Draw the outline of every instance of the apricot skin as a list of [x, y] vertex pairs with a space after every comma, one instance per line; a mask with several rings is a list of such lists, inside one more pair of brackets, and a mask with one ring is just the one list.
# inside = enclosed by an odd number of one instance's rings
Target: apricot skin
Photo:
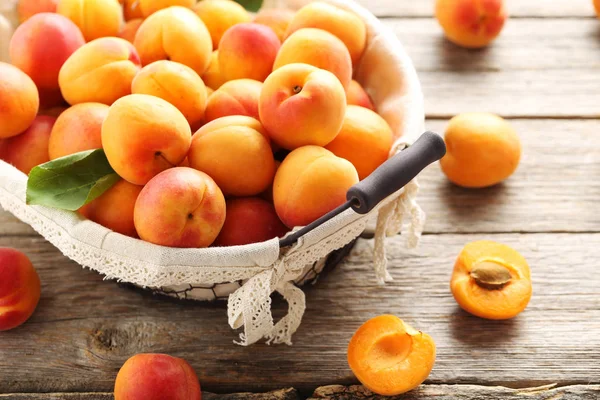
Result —
[[435, 343], [429, 335], [416, 330], [394, 315], [382, 315], [371, 319], [363, 324], [352, 337], [348, 347], [348, 363], [355, 375], [363, 385], [375, 393], [386, 396], [392, 396], [402, 394], [419, 386], [429, 375], [434, 365], [436, 353]]
[[193, 7], [194, 12], [200, 17], [210, 32], [214, 49], [218, 49], [221, 38], [226, 31], [233, 26], [240, 23], [250, 22], [251, 18], [249, 13], [239, 4], [231, 0], [202, 0]]
[[212, 53], [209, 66], [202, 76], [205, 85], [213, 90], [217, 90], [225, 81], [220, 73], [218, 57], [218, 50], [216, 50]]
[[440, 163], [442, 170], [449, 180], [460, 186], [470, 188], [481, 188], [495, 185], [508, 178], [516, 169], [519, 163], [521, 154], [521, 143], [515, 131], [507, 121], [496, 115], [487, 113], [463, 113], [451, 119], [445, 133], [445, 140], [447, 148], [447, 154], [441, 159]]
[[[497, 320], [513, 318], [527, 307], [532, 293], [530, 270], [526, 260], [515, 250], [508, 246], [490, 241], [477, 241], [466, 245], [457, 258], [451, 280], [451, 291], [459, 306], [469, 313], [482, 318]], [[500, 289], [487, 289], [477, 284], [471, 273], [476, 266], [486, 262], [490, 262], [502, 265], [511, 273], [511, 281]]]
[[598, 18], [600, 18], [600, 0], [594, 0], [594, 5], [596, 13]]
[[44, 12], [52, 13], [56, 12], [57, 5], [60, 0], [19, 0], [17, 7], [17, 11], [19, 16], [20, 23], [22, 23], [32, 16]]
[[29, 174], [32, 168], [49, 161], [48, 149], [51, 130], [57, 118], [45, 116], [38, 116], [27, 130], [19, 135], [4, 140], [0, 140], [0, 159], [14, 166], [25, 174]]
[[196, 0], [139, 0], [139, 6], [142, 16], [146, 18], [155, 13], [161, 10], [174, 6], [178, 6], [187, 8], [191, 8], [195, 4]]
[[35, 310], [40, 298], [41, 286], [39, 277], [31, 262], [27, 256], [21, 252], [14, 249], [6, 248], [0, 248], [0, 331], [5, 331], [16, 328], [26, 322], [31, 316]]
[[347, 105], [356, 105], [367, 108], [373, 111], [376, 111], [371, 99], [364, 89], [361, 84], [354, 80], [352, 80], [346, 89]]
[[265, 25], [271, 28], [277, 35], [281, 42], [285, 40], [288, 27], [295, 14], [293, 11], [286, 9], [261, 9], [256, 15], [253, 22]]
[[114, 0], [60, 0], [57, 7], [57, 13], [66, 17], [73, 21], [80, 29], [86, 41], [91, 41], [102, 37], [117, 36], [122, 20], [122, 10], [118, 3]]
[[259, 120], [258, 104], [263, 83], [250, 79], [240, 79], [231, 81], [225, 83], [210, 96], [207, 103], [205, 115], [205, 121], [209, 122], [221, 117], [233, 115], [238, 115], [249, 116]]
[[39, 100], [37, 87], [31, 79], [27, 75], [17, 68], [9, 64], [0, 62], [0, 139], [8, 138], [19, 134], [26, 130], [31, 124], [35, 118], [39, 108]]
[[132, 19], [127, 22], [119, 32], [118, 37], [124, 39], [133, 44], [136, 35], [139, 28], [143, 22], [143, 19], [139, 18], [137, 19]]

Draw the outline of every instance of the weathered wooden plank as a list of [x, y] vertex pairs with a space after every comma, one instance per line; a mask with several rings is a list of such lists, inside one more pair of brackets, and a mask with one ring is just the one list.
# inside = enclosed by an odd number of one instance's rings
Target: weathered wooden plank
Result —
[[[294, 347], [260, 345], [244, 348], [232, 345], [236, 335], [228, 328], [225, 304], [209, 305], [175, 302], [125, 289], [67, 261], [47, 243], [38, 238], [0, 238], [0, 246], [13, 246], [24, 250], [32, 259], [42, 278], [42, 299], [32, 319], [20, 328], [3, 333], [0, 342], [0, 393], [111, 391], [119, 368], [128, 357], [141, 352], [161, 352], [184, 358], [192, 364], [205, 390], [222, 393], [245, 391], [261, 392], [291, 386], [307, 393], [322, 385], [357, 383], [346, 363], [346, 346], [353, 332], [368, 318], [385, 312], [399, 315], [414, 326], [431, 334], [438, 346], [438, 357], [428, 383], [461, 383], [523, 387], [557, 382], [561, 385], [600, 381], [600, 276], [595, 272], [600, 253], [600, 234], [449, 235], [425, 235], [419, 251], [403, 251], [400, 236], [390, 241], [389, 259], [394, 282], [382, 287], [375, 283], [370, 265], [370, 241], [362, 241], [345, 264], [306, 290], [308, 308], [303, 324], [294, 338]], [[467, 315], [458, 308], [449, 292], [448, 283], [455, 257], [466, 242], [485, 238], [504, 242], [518, 249], [531, 263], [535, 294], [527, 311], [512, 321], [486, 321]], [[276, 301], [276, 315], [281, 316], [286, 308], [284, 303]]]
[[[553, 0], [549, 1], [529, 0], [507, 0], [507, 9], [512, 17], [560, 17], [564, 18], [583, 17], [588, 17], [593, 18], [595, 14], [591, 0]], [[356, 0], [378, 16], [391, 17], [428, 17], [434, 15], [435, 4], [435, 0], [380, 0], [376, 1], [362, 0]]]
[[442, 400], [476, 400], [487, 399], [510, 400], [520, 400], [524, 399], [533, 400], [594, 400], [600, 397], [600, 385], [579, 385], [555, 388], [542, 387], [538, 388], [512, 389], [501, 387], [486, 387], [471, 385], [422, 385], [417, 389], [403, 395], [388, 397], [375, 395], [361, 386], [346, 387], [342, 386], [331, 386], [318, 388], [309, 400], [359, 400], [363, 399], [376, 400], [425, 400], [429, 399]]
[[[114, 400], [113, 393], [23, 393], [21, 394], [0, 394], [0, 399], [5, 400]], [[301, 400], [298, 392], [294, 389], [283, 389], [267, 393], [247, 393], [225, 394], [217, 394], [206, 392], [201, 393], [203, 400]]]

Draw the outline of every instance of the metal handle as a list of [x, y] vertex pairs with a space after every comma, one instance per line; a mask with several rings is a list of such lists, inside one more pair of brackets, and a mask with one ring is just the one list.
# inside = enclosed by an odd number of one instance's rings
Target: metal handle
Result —
[[414, 144], [390, 158], [367, 177], [349, 189], [347, 193], [347, 202], [310, 224], [280, 240], [280, 247], [292, 246], [302, 236], [348, 209], [353, 208], [358, 214], [365, 214], [371, 211], [384, 199], [402, 188], [421, 172], [428, 165], [442, 158], [446, 152], [446, 148], [443, 139], [437, 134], [429, 131], [422, 134]]

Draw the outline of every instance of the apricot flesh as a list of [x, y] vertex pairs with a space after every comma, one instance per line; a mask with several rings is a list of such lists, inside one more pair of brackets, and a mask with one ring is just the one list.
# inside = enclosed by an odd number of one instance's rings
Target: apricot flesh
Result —
[[525, 309], [529, 302], [532, 292], [530, 269], [525, 259], [515, 250], [508, 246], [490, 241], [476, 241], [468, 244], [463, 248], [456, 261], [451, 280], [451, 288], [453, 296], [461, 308], [478, 317], [489, 319], [506, 319], [513, 318]]
[[348, 347], [348, 362], [351, 369], [362, 384], [370, 390], [381, 395], [389, 396], [402, 394], [419, 386], [429, 375], [434, 365], [436, 350], [434, 341], [429, 335], [416, 330], [396, 316], [390, 315], [382, 315], [371, 319], [362, 325], [353, 336]]

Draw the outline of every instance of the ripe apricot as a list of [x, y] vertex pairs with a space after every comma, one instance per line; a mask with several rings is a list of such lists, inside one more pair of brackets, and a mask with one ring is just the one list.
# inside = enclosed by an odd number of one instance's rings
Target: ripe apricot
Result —
[[222, 76], [220, 72], [218, 57], [218, 50], [216, 50], [212, 53], [209, 66], [202, 76], [202, 78], [206, 86], [216, 91], [225, 81]]
[[124, 0], [123, 5], [124, 16], [126, 21], [129, 21], [135, 19], [143, 19], [144, 17], [140, 7], [140, 0]]
[[600, 0], [594, 0], [594, 4], [597, 16], [598, 16], [599, 19], [600, 17]]
[[436, 352], [435, 344], [432, 338], [425, 333], [416, 330], [396, 316], [390, 315], [382, 315], [366, 321], [354, 334], [348, 346], [348, 364], [360, 382], [370, 390], [378, 394], [388, 396], [402, 394], [419, 386], [429, 375], [434, 365]]
[[191, 8], [195, 4], [196, 0], [139, 0], [139, 7], [141, 10], [143, 17], [148, 17], [152, 14], [160, 10], [168, 8], [174, 6], [179, 6], [187, 8]]
[[517, 168], [521, 154], [521, 146], [520, 141], [516, 133], [507, 121], [496, 115], [488, 113], [465, 113], [454, 117], [450, 120], [445, 133], [447, 152], [440, 162], [441, 168], [450, 181], [460, 186], [472, 188], [480, 188], [494, 185], [509, 177]]
[[57, 118], [46, 116], [37, 116], [29, 128], [19, 135], [6, 139], [0, 141], [0, 159], [14, 166], [25, 174], [29, 174], [32, 168], [49, 161], [49, 141], [53, 125]]
[[524, 258], [515, 250], [508, 246], [490, 241], [477, 241], [468, 244], [464, 247], [457, 258], [451, 280], [451, 288], [453, 296], [461, 308], [470, 313], [479, 317], [489, 319], [508, 319], [514, 317], [525, 309], [531, 297], [532, 289], [529, 265]]
[[17, 11], [19, 18], [19, 22], [22, 23], [32, 16], [40, 13], [47, 12], [52, 13], [56, 12], [57, 5], [60, 0], [19, 0], [17, 7]]
[[117, 36], [122, 20], [122, 9], [116, 0], [60, 0], [57, 7], [57, 13], [68, 18], [76, 24], [80, 29], [86, 41], [91, 41], [102, 37]]
[[0, 62], [0, 139], [11, 137], [20, 134], [29, 127], [35, 118], [39, 108], [39, 97], [37, 87], [30, 77], [16, 67], [6, 63]]
[[237, 79], [225, 83], [212, 94], [208, 100], [206, 107], [205, 117], [205, 121], [209, 122], [221, 117], [235, 115], [249, 116], [254, 118], [259, 119], [258, 105], [261, 91], [263, 84], [262, 82], [250, 79]]
[[293, 11], [286, 9], [281, 9], [277, 8], [275, 9], [261, 9], [256, 15], [253, 22], [261, 24], [270, 27], [277, 35], [282, 43], [285, 39], [287, 30], [291, 21], [295, 14]]
[[355, 80], [352, 80], [346, 89], [347, 105], [356, 105], [367, 108], [375, 112], [375, 108], [370, 97], [365, 90], [361, 84]]
[[124, 39], [133, 44], [138, 30], [142, 23], [143, 23], [143, 19], [139, 18], [137, 19], [131, 19], [123, 26], [118, 35], [118, 37]]
[[222, 36], [228, 29], [237, 24], [251, 21], [251, 16], [241, 5], [231, 0], [202, 0], [193, 7], [194, 12], [201, 18], [209, 31], [212, 39], [214, 49], [217, 49]]

